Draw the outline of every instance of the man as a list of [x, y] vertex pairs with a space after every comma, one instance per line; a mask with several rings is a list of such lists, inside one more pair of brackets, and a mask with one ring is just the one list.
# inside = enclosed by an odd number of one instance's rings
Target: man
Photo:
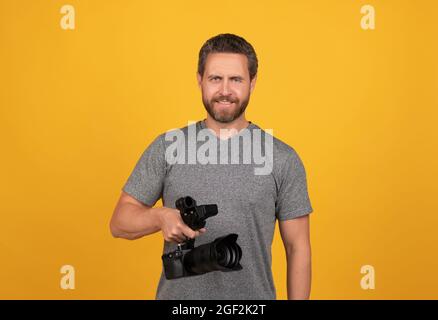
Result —
[[[313, 211], [307, 192], [306, 174], [302, 161], [294, 149], [266, 132], [245, 118], [245, 111], [256, 83], [258, 62], [254, 49], [244, 38], [231, 34], [220, 34], [208, 40], [200, 50], [197, 77], [207, 115], [205, 119], [180, 129], [186, 139], [190, 137], [190, 132], [203, 133], [204, 139], [215, 143], [225, 162], [188, 162], [190, 148], [184, 143], [180, 161], [170, 161], [169, 150], [174, 142], [164, 133], [158, 136], [143, 153], [126, 183], [111, 219], [110, 228], [113, 236], [132, 240], [160, 231], [165, 239], [163, 253], [172, 252], [188, 238], [196, 238], [196, 246], [211, 242], [217, 238], [232, 233], [238, 234], [238, 244], [242, 247], [241, 270], [229, 272], [214, 271], [201, 275], [168, 280], [162, 271], [156, 294], [156, 299], [276, 299], [276, 293], [271, 270], [271, 246], [277, 218], [287, 257], [287, 283], [288, 299], [308, 299], [310, 294], [311, 274], [311, 252], [309, 232], [309, 214]], [[230, 161], [232, 144], [248, 152], [247, 140], [241, 139], [244, 133], [262, 132], [262, 154], [272, 153], [272, 170], [261, 174], [255, 174], [256, 162], [237, 163]], [[199, 230], [191, 230], [182, 220], [179, 212], [175, 207], [175, 200], [190, 195], [199, 204], [218, 204], [218, 214], [206, 220], [206, 227]], [[163, 198], [163, 207], [152, 208], [159, 198]], [[203, 142], [197, 140], [195, 154]], [[210, 147], [209, 156], [217, 150]], [[270, 140], [272, 144], [271, 149], [266, 142]], [[257, 146], [252, 142], [253, 149]]]

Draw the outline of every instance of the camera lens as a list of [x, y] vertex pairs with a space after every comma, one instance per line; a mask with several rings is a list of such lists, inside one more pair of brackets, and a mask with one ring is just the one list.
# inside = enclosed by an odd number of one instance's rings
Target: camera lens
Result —
[[217, 248], [218, 265], [224, 266], [228, 265], [230, 260], [231, 254], [230, 249], [225, 246], [222, 245]]
[[207, 272], [219, 270], [224, 271], [239, 270], [242, 268], [239, 263], [242, 255], [242, 251], [240, 247], [236, 242], [237, 238], [237, 234], [231, 234], [227, 236], [219, 238], [210, 243], [202, 245], [193, 249], [189, 252], [187, 252], [183, 260], [184, 267], [189, 272], [193, 274], [202, 274]]

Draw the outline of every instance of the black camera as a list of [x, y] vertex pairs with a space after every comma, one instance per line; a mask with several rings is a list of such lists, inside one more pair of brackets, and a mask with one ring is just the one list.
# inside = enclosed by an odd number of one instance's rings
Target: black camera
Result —
[[[242, 256], [242, 251], [237, 242], [238, 234], [230, 234], [216, 239], [212, 242], [194, 248], [195, 239], [188, 239], [185, 243], [179, 244], [177, 250], [162, 255], [164, 270], [167, 279], [173, 279], [204, 274], [213, 271], [222, 271], [227, 272], [241, 270], [240, 260]], [[196, 201], [192, 198], [187, 196], [176, 200], [176, 206], [179, 210], [183, 220], [191, 229], [197, 230], [205, 226], [207, 218], [214, 216], [218, 213], [216, 204], [196, 206]]]

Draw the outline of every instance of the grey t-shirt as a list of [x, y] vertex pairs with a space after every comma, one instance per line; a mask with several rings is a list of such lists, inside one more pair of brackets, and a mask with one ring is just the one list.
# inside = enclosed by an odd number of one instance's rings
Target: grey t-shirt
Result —
[[[156, 293], [156, 299], [277, 299], [271, 268], [271, 249], [276, 219], [283, 220], [293, 219], [313, 212], [307, 190], [306, 174], [302, 161], [294, 149], [251, 122], [247, 127], [228, 139], [219, 139], [211, 129], [203, 130], [204, 135], [195, 142], [197, 152], [204, 145], [204, 155], [210, 155], [211, 149], [205, 153], [205, 141], [214, 141], [217, 145], [217, 161], [212, 163], [189, 162], [189, 133], [206, 129], [205, 119], [180, 128], [185, 136], [183, 161], [172, 163], [166, 149], [175, 144], [175, 140], [166, 139], [166, 133], [160, 134], [144, 151], [122, 190], [146, 205], [152, 206], [162, 197], [164, 207], [175, 208], [175, 202], [179, 197], [190, 196], [196, 200], [197, 205], [210, 204], [218, 204], [218, 214], [206, 220], [207, 232], [196, 238], [195, 247], [213, 241], [217, 238], [232, 233], [238, 234], [237, 242], [242, 249], [241, 270], [229, 272], [214, 271], [206, 274], [169, 280], [165, 279], [163, 269]], [[243, 162], [243, 134], [249, 133], [254, 134], [255, 130], [261, 133], [261, 155], [269, 151], [265, 144], [267, 136], [272, 137], [272, 153], [271, 172], [263, 174], [255, 174], [255, 169], [263, 166], [255, 160], [255, 152], [250, 162]], [[239, 144], [240, 156], [238, 163], [231, 162], [233, 140]], [[177, 244], [164, 241], [163, 254], [176, 250]], [[225, 150], [228, 145], [228, 161], [220, 161], [220, 152]]]

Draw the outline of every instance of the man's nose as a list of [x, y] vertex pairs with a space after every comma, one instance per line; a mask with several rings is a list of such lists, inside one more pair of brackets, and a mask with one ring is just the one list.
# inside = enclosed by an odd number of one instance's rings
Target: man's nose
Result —
[[222, 85], [220, 89], [221, 96], [222, 95], [226, 96], [228, 95], [232, 92], [230, 92], [229, 84], [227, 80], [224, 80], [222, 83]]

